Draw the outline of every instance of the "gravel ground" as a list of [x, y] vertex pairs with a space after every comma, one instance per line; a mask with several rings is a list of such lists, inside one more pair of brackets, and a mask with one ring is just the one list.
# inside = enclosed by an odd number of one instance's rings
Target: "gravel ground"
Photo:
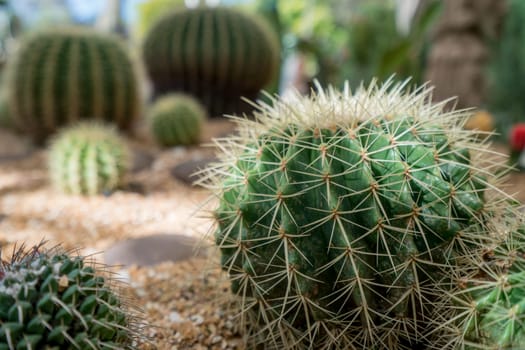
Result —
[[[67, 249], [79, 249], [81, 254], [94, 254], [94, 259], [100, 259], [104, 250], [121, 240], [159, 233], [174, 233], [203, 238], [211, 226], [211, 221], [196, 212], [207, 214], [206, 210], [213, 206], [213, 202], [201, 205], [210, 194], [205, 190], [187, 185], [173, 178], [169, 171], [176, 165], [186, 160], [204, 157], [213, 154], [213, 150], [198, 147], [161, 150], [155, 147], [147, 137], [140, 137], [129, 143], [136, 152], [152, 155], [153, 161], [151, 165], [131, 174], [125, 188], [108, 196], [83, 197], [60, 195], [50, 187], [47, 178], [45, 150], [32, 149], [29, 143], [21, 137], [0, 128], [0, 245], [5, 253], [16, 243], [35, 244], [46, 238], [52, 244], [61, 244]], [[152, 325], [146, 332], [152, 341], [142, 349], [242, 349], [242, 338], [234, 331], [233, 312], [222, 308], [218, 296], [227, 292], [229, 284], [223, 279], [219, 268], [210, 263], [218, 259], [196, 257], [182, 262], [167, 262], [156, 266], [119, 268], [117, 272], [129, 285], [128, 290], [145, 313], [146, 321]], [[525, 173], [513, 173], [508, 180], [510, 192], [518, 192], [517, 198], [525, 203]], [[231, 130], [231, 124], [225, 121], [212, 121], [207, 129], [207, 134], [203, 136], [203, 142], [208, 142], [212, 136], [220, 136]], [[505, 151], [500, 145], [496, 150]]]

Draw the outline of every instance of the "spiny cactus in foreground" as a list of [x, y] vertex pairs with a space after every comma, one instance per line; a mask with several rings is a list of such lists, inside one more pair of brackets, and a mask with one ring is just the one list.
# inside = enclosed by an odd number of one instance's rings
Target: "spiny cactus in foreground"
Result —
[[251, 108], [240, 97], [255, 98], [259, 92], [275, 75], [279, 62], [278, 51], [279, 46], [276, 36], [268, 25], [258, 18], [230, 8], [219, 7], [217, 8], [203, 8], [175, 11], [161, 18], [150, 30], [143, 45], [143, 58], [157, 96], [170, 92], [177, 91], [185, 92], [198, 98], [207, 108], [210, 116], [214, 117], [229, 113], [242, 112]]
[[74, 194], [91, 195], [103, 193], [114, 190], [122, 183], [129, 168], [130, 158], [127, 146], [114, 129], [104, 125], [85, 122], [62, 130], [55, 138], [50, 147], [48, 158], [50, 177], [52, 182], [55, 187], [65, 193]]
[[58, 248], [46, 249], [42, 244], [27, 250], [23, 247], [15, 250], [12, 258], [8, 261], [3, 261], [0, 270], [0, 350], [60, 349], [89, 349], [93, 350], [132, 349], [132, 345], [141, 338], [138, 334], [140, 324], [136, 312], [125, 303], [119, 295], [114, 281], [102, 276], [99, 271], [83, 257], [70, 255]]
[[478, 223], [462, 233], [463, 237], [469, 240], [470, 248], [452, 258], [460, 266], [448, 281], [443, 281], [437, 288], [441, 296], [433, 316], [436, 321], [436, 326], [432, 332], [435, 340], [433, 349], [448, 349], [467, 350], [482, 349], [486, 350], [517, 349], [525, 349], [525, 218], [522, 213], [506, 208], [504, 215], [490, 219], [483, 227]]
[[170, 94], [159, 98], [154, 104], [150, 113], [150, 120], [152, 132], [157, 142], [164, 146], [188, 145], [198, 143], [204, 123], [207, 117], [206, 112], [199, 102], [189, 95], [177, 94]]
[[117, 39], [90, 29], [77, 27], [64, 28], [40, 31], [29, 36], [22, 42], [13, 60], [8, 66], [7, 88], [9, 104], [13, 120], [20, 129], [28, 133], [38, 142], [42, 142], [60, 127], [82, 119], [96, 119], [115, 124], [119, 129], [129, 130], [140, 112], [140, 103], [138, 79], [133, 63], [125, 47]]
[[[470, 239], [461, 235], [475, 224], [482, 227], [496, 209], [506, 205], [507, 197], [496, 190], [495, 168], [505, 164], [491, 163], [491, 153], [485, 141], [478, 140], [473, 132], [462, 130], [469, 113], [461, 111], [444, 112], [444, 103], [430, 104], [429, 99], [431, 89], [426, 86], [405, 92], [406, 84], [389, 82], [381, 86], [374, 83], [353, 93], [346, 87], [341, 93], [333, 89], [314, 91], [311, 97], [300, 96], [273, 101], [273, 107], [261, 102], [253, 120], [239, 120], [239, 135], [218, 141], [223, 160], [209, 169], [202, 183], [213, 189], [220, 203], [214, 214], [217, 224], [214, 239], [221, 252], [221, 266], [230, 275], [232, 291], [241, 311], [239, 324], [245, 333], [251, 346], [262, 346], [269, 349], [413, 349], [431, 344], [430, 333], [438, 324], [431, 316], [441, 292], [438, 287], [457, 272], [454, 256], [468, 250]], [[490, 203], [484, 199], [490, 191]]]

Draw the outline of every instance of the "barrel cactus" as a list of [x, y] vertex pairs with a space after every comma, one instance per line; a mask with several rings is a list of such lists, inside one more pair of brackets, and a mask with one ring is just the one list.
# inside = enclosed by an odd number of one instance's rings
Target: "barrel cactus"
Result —
[[130, 158], [127, 146], [114, 129], [104, 125], [86, 122], [64, 129], [55, 137], [50, 147], [48, 158], [50, 177], [54, 186], [65, 193], [74, 194], [91, 195], [103, 193], [114, 190], [122, 183], [129, 168]]
[[153, 135], [158, 143], [164, 146], [186, 145], [198, 143], [203, 126], [207, 116], [206, 112], [199, 102], [191, 96], [173, 93], [159, 98], [154, 104], [150, 113], [150, 122]]
[[9, 261], [3, 261], [0, 270], [0, 350], [49, 349], [132, 349], [132, 345], [139, 340], [138, 331], [140, 327], [136, 313], [133, 308], [122, 301], [114, 282], [103, 276], [84, 257], [71, 255], [56, 248], [47, 250], [42, 244], [26, 251], [23, 247], [17, 250]]
[[[349, 349], [414, 349], [431, 342], [431, 332], [437, 325], [433, 312], [443, 283], [470, 266], [462, 267], [453, 256], [462, 256], [471, 239], [461, 234], [476, 224], [482, 226], [504, 201], [495, 200], [501, 195], [492, 190], [497, 179], [492, 168], [481, 167], [481, 162], [491, 158], [491, 151], [473, 132], [463, 130], [462, 126], [469, 114], [462, 111], [444, 112], [444, 103], [433, 104], [429, 102], [430, 89], [426, 86], [407, 92], [404, 85], [389, 82], [381, 86], [374, 83], [353, 93], [347, 87], [342, 91], [320, 89], [309, 97], [297, 95], [288, 99], [276, 99], [271, 106], [261, 102], [253, 120], [239, 120], [239, 136], [217, 141], [222, 152], [221, 161], [210, 167], [202, 182], [214, 191], [220, 203], [214, 212], [217, 228], [213, 237], [221, 253], [221, 266], [229, 274], [233, 298], [242, 310], [239, 323], [252, 346], [262, 345], [272, 349], [334, 348]], [[486, 191], [491, 191], [491, 202], [485, 201]]]
[[114, 124], [123, 130], [129, 130], [140, 112], [140, 102], [138, 80], [133, 63], [125, 47], [115, 38], [86, 28], [68, 27], [68, 28], [40, 31], [26, 38], [22, 43], [8, 69], [7, 86], [9, 104], [13, 120], [20, 128], [28, 133], [38, 142], [42, 142], [60, 127], [81, 119], [98, 119]]
[[150, 30], [143, 45], [143, 55], [145, 64], [157, 96], [174, 91], [181, 91], [198, 97], [207, 108], [211, 117], [227, 113], [242, 112], [250, 107], [240, 97], [254, 98], [265, 85], [274, 77], [278, 64], [278, 42], [268, 25], [257, 18], [230, 8], [218, 8], [201, 8], [176, 11], [161, 18]]

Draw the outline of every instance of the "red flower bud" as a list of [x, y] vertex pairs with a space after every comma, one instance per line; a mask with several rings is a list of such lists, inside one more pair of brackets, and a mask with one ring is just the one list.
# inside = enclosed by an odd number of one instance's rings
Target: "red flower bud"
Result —
[[513, 126], [510, 136], [510, 141], [512, 149], [516, 151], [522, 151], [525, 147], [525, 123], [521, 123]]

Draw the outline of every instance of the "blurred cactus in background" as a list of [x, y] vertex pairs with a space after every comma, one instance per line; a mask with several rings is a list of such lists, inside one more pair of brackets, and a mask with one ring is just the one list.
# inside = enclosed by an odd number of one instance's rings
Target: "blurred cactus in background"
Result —
[[7, 94], [5, 87], [1, 86], [0, 87], [0, 127], [4, 127], [9, 128], [13, 126], [13, 123], [8, 105]]
[[102, 125], [85, 122], [62, 130], [51, 143], [48, 158], [50, 177], [54, 187], [65, 193], [85, 195], [92, 195], [111, 192], [121, 185], [130, 165], [130, 156], [127, 146], [124, 142], [112, 128]]
[[198, 98], [212, 117], [230, 113], [241, 113], [253, 109], [250, 105], [241, 100], [241, 97], [256, 98], [261, 90], [275, 76], [279, 62], [279, 45], [275, 34], [269, 26], [261, 19], [230, 8], [200, 8], [173, 12], [163, 17], [151, 28], [143, 44], [143, 53], [145, 64], [154, 88], [155, 97], [170, 92], [185, 92]]
[[174, 93], [160, 97], [153, 106], [149, 114], [149, 121], [154, 138], [160, 145], [165, 146], [190, 145], [198, 143], [204, 123], [207, 117], [206, 111], [196, 99], [188, 95]]
[[138, 17], [136, 25], [134, 29], [134, 35], [140, 40], [142, 40], [146, 34], [157, 21], [160, 18], [165, 14], [174, 10], [184, 8], [184, 0], [151, 0], [142, 2], [137, 5], [138, 9]]
[[83, 27], [66, 27], [58, 29], [45, 30], [34, 33], [25, 38], [12, 61], [8, 64], [7, 81], [8, 100], [13, 121], [19, 128], [32, 136], [35, 141], [42, 142], [60, 127], [82, 119], [96, 119], [112, 123], [122, 130], [130, 130], [141, 111], [138, 80], [133, 62], [124, 46], [115, 38]]

